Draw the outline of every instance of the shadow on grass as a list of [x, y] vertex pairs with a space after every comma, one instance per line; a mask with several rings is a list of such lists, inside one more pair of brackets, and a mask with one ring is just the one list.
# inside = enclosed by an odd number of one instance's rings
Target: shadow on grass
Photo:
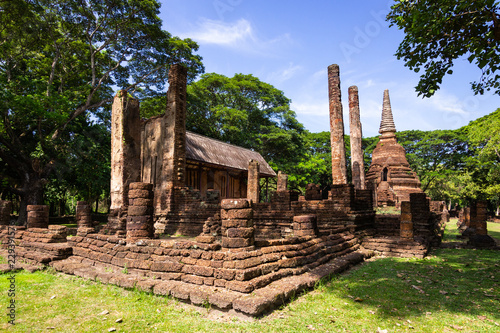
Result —
[[436, 251], [432, 256], [422, 259], [382, 258], [363, 266], [347, 275], [329, 282], [326, 287], [327, 292], [337, 293], [341, 297], [352, 300], [358, 298], [361, 306], [373, 308], [377, 315], [383, 318], [406, 318], [444, 311], [450, 313], [463, 313], [473, 315], [483, 315], [488, 313], [492, 316], [500, 319], [498, 311], [500, 307], [499, 266], [500, 252], [491, 250], [463, 250], [442, 249]]

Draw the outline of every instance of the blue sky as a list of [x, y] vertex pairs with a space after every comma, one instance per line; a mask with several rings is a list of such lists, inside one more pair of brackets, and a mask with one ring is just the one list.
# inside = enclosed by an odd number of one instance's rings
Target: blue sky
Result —
[[214, 72], [231, 77], [236, 73], [251, 74], [283, 91], [285, 95], [292, 100], [292, 108], [297, 114], [297, 118], [311, 132], [329, 131], [327, 76], [327, 67], [332, 64], [340, 65], [341, 84], [346, 134], [348, 133], [348, 86], [358, 85], [363, 136], [368, 137], [378, 135], [384, 89], [389, 89], [393, 113], [397, 130], [411, 130], [456, 129], [479, 117], [490, 113], [500, 107], [500, 97], [489, 93], [482, 96], [473, 95], [469, 83], [480, 78], [481, 71], [464, 59], [458, 61], [454, 67], [454, 74], [445, 78], [440, 90], [431, 98], [423, 99], [415, 93], [414, 88], [418, 81], [418, 75], [407, 68], [394, 55], [404, 34], [395, 27], [390, 28], [385, 18], [393, 1], [381, 0], [322, 1], [318, 0], [301, 1], [283, 0], [162, 0], [161, 16], [165, 29], [174, 35], [195, 40], [201, 45], [198, 53], [202, 56], [207, 73]]

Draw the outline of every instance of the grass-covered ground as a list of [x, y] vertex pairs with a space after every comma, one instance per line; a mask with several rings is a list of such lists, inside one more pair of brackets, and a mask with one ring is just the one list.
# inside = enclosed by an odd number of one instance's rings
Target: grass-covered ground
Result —
[[[36, 332], [49, 330], [59, 332], [106, 332], [113, 327], [118, 332], [304, 332], [312, 331], [325, 332], [376, 332], [379, 328], [388, 332], [500, 332], [500, 252], [488, 250], [439, 249], [424, 259], [409, 259], [379, 258], [365, 263], [346, 273], [320, 285], [313, 291], [299, 297], [268, 316], [251, 322], [219, 316], [207, 309], [186, 307], [174, 300], [84, 280], [73, 276], [65, 276], [52, 272], [18, 273], [16, 277], [17, 324], [13, 327], [7, 324], [7, 317], [1, 313], [0, 330], [5, 329], [14, 332]], [[5, 310], [9, 300], [7, 294], [7, 275], [0, 275], [0, 305]], [[455, 221], [447, 225], [446, 241], [455, 241]], [[500, 224], [488, 225], [490, 234], [500, 233]]]

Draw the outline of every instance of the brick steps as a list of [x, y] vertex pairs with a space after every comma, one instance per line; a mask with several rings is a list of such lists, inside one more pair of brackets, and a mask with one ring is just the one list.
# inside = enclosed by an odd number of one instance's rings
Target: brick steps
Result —
[[249, 316], [259, 316], [285, 303], [292, 297], [307, 289], [312, 288], [319, 281], [324, 278], [341, 272], [371, 256], [374, 252], [357, 250], [353, 252], [337, 257], [302, 274], [292, 275], [272, 282], [261, 288], [256, 289], [250, 294], [213, 286], [198, 285], [176, 280], [161, 280], [134, 274], [126, 274], [122, 271], [99, 264], [92, 265], [88, 260], [75, 256], [62, 260], [49, 263], [53, 268], [67, 274], [72, 274], [87, 279], [109, 284], [114, 284], [126, 288], [134, 288], [159, 295], [171, 296], [177, 299], [197, 305], [204, 305], [209, 304], [217, 308], [225, 310], [231, 309]]
[[16, 246], [16, 254], [18, 258], [28, 259], [41, 264], [46, 264], [50, 262], [65, 259], [72, 255], [72, 247], [67, 244], [69, 243], [51, 243], [29, 242], [22, 242]]
[[362, 247], [366, 249], [375, 251], [376, 254], [380, 255], [396, 257], [412, 257], [423, 258], [427, 254], [428, 250], [428, 246], [419, 242], [415, 241], [403, 240], [398, 237], [368, 237], [363, 239]]

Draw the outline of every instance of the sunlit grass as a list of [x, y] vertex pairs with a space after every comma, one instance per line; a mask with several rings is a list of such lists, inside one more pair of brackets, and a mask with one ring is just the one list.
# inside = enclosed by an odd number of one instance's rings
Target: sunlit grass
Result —
[[[119, 332], [304, 332], [312, 331], [325, 332], [376, 332], [378, 328], [386, 329], [390, 332], [500, 332], [500, 272], [500, 252], [491, 250], [438, 249], [425, 259], [380, 258], [365, 263], [340, 276], [319, 284], [315, 290], [298, 297], [266, 317], [250, 322], [234, 319], [212, 320], [217, 317], [204, 308], [195, 309], [183, 306], [177, 301], [167, 298], [84, 280], [80, 278], [47, 272], [27, 273], [18, 273], [16, 279], [17, 326], [9, 327], [6, 316], [1, 314], [0, 328], [14, 332], [43, 331], [53, 327], [57, 332], [104, 332], [113, 327]], [[0, 291], [7, 290], [7, 275], [0, 275]], [[0, 305], [6, 305], [9, 300], [5, 291], [0, 293]], [[456, 224], [449, 223], [446, 231], [456, 228]], [[110, 312], [105, 315], [101, 313], [105, 310]], [[122, 323], [115, 322], [121, 318]]]

